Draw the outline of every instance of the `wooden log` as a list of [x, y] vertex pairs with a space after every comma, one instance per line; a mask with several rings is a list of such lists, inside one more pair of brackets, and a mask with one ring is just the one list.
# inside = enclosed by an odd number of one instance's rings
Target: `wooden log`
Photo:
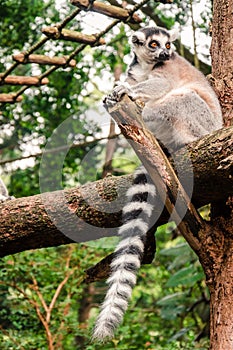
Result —
[[124, 21], [129, 20], [130, 23], [141, 23], [142, 21], [140, 17], [135, 13], [133, 14], [131, 18], [130, 17], [130, 12], [126, 9], [124, 9], [120, 7], [109, 5], [108, 4], [96, 1], [92, 3], [88, 0], [72, 0], [70, 1], [72, 5], [76, 6], [85, 11], [91, 11], [95, 12], [114, 18]]
[[46, 78], [40, 79], [39, 77], [35, 76], [36, 77], [26, 76], [6, 76], [5, 78], [3, 73], [1, 73], [0, 76], [0, 82], [10, 85], [31, 85], [29, 86], [38, 85], [43, 85], [48, 84], [49, 80]]
[[5, 103], [13, 103], [22, 101], [23, 97], [21, 96], [15, 97], [17, 96], [13, 93], [3, 93], [1, 94], [0, 95], [0, 102]]
[[24, 53], [20, 53], [12, 56], [14, 60], [22, 64], [33, 63], [49, 65], [63, 66], [66, 65], [66, 64], [71, 67], [75, 67], [76, 66], [76, 62], [73, 58], [70, 62], [67, 63], [68, 57], [69, 56], [53, 57], [46, 56], [44, 55], [32, 54], [28, 56]]
[[60, 39], [68, 41], [83, 43], [91, 45], [97, 44], [101, 45], [105, 44], [105, 40], [103, 38], [97, 39], [95, 35], [89, 35], [81, 33], [76, 31], [65, 29], [60, 30], [55, 26], [53, 27], [46, 27], [42, 29], [42, 33], [46, 35], [46, 36], [55, 40]]

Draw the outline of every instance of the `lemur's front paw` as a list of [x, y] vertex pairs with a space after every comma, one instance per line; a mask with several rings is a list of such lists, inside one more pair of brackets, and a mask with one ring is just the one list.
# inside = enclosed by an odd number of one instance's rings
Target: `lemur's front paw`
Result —
[[121, 83], [122, 82], [117, 82], [115, 87], [113, 91], [113, 93], [115, 97], [119, 102], [120, 100], [124, 94], [126, 94], [130, 96], [130, 95], [132, 91], [130, 86], [127, 82]]
[[106, 107], [112, 107], [118, 102], [113, 94], [114, 93], [112, 93], [108, 95], [104, 98], [103, 103]]
[[109, 107], [113, 106], [118, 102], [119, 102], [124, 94], [127, 94], [129, 97], [134, 98], [134, 94], [130, 86], [127, 82], [121, 83], [122, 82], [118, 82], [114, 89], [112, 93], [106, 96], [103, 102], [104, 102], [105, 105]]

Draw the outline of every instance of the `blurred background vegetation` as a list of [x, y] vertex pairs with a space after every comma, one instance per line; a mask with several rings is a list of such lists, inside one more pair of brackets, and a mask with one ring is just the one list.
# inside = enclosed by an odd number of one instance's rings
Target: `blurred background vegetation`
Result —
[[[95, 242], [25, 252], [1, 259], [0, 280], [0, 341], [2, 350], [17, 349], [89, 349], [148, 349], [153, 350], [208, 349], [209, 296], [205, 285], [203, 272], [196, 256], [170, 224], [159, 228], [157, 235], [157, 254], [153, 264], [142, 267], [130, 306], [123, 323], [113, 340], [106, 344], [91, 344], [90, 332], [106, 289], [104, 282], [87, 285], [83, 282], [84, 271], [113, 250], [114, 240]], [[109, 120], [102, 107], [102, 99], [112, 88], [117, 69], [124, 72], [130, 59], [129, 37], [132, 30], [126, 25], [120, 24], [105, 36], [107, 45], [93, 48], [88, 47], [76, 57], [78, 63], [75, 68], [60, 69], [49, 76], [49, 86], [36, 87], [26, 90], [22, 103], [1, 105], [0, 134], [1, 176], [7, 184], [11, 195], [23, 197], [40, 193], [39, 174], [41, 156], [21, 159], [31, 154], [41, 153], [56, 129], [69, 118], [71, 129], [68, 142], [66, 133], [59, 133], [59, 146], [78, 142], [81, 146], [70, 149], [64, 160], [61, 186], [66, 188], [102, 178], [107, 141], [98, 141], [107, 133]], [[0, 71], [4, 72], [12, 62], [12, 54], [24, 51], [41, 38], [41, 28], [59, 22], [74, 9], [68, 1], [36, 0], [2, 0], [0, 6]], [[205, 73], [210, 70], [208, 53], [205, 43], [209, 41], [207, 37], [208, 24], [211, 19], [211, 1], [192, 0], [185, 2], [174, 0], [173, 4], [165, 5], [150, 0], [146, 11], [139, 13], [147, 25], [154, 19], [157, 24], [170, 28], [175, 25], [181, 27], [183, 40], [178, 45], [181, 54], [192, 53], [196, 67], [204, 61]], [[111, 173], [115, 175], [131, 173], [138, 163], [137, 159], [119, 136], [116, 141], [114, 156], [111, 166]], [[95, 22], [94, 16], [79, 15], [72, 23], [71, 29], [98, 33], [101, 20]], [[74, 49], [75, 44], [55, 40], [54, 44], [46, 45], [38, 53], [62, 55], [68, 54]], [[31, 75], [27, 65], [20, 65], [14, 73], [20, 75]], [[87, 154], [89, 168], [82, 171], [82, 162]], [[35, 66], [31, 68], [36, 75], [43, 73], [43, 68]], [[58, 153], [51, 153], [51, 166], [57, 162]], [[1, 86], [1, 92], [9, 92], [9, 86]]]

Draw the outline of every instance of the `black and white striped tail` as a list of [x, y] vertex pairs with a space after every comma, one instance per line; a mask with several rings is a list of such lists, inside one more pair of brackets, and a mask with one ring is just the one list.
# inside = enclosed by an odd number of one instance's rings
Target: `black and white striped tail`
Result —
[[123, 209], [123, 224], [119, 230], [119, 234], [122, 238], [115, 250], [115, 256], [111, 264], [111, 274], [107, 282], [109, 286], [105, 299], [102, 305], [100, 313], [97, 319], [93, 334], [93, 339], [103, 341], [108, 338], [113, 338], [114, 331], [121, 322], [124, 314], [128, 306], [128, 302], [131, 297], [132, 289], [136, 283], [136, 276], [137, 272], [140, 267], [143, 254], [146, 235], [149, 228], [149, 219], [153, 210], [153, 199], [157, 193], [154, 185], [148, 181], [148, 176], [144, 167], [140, 167], [135, 173], [134, 182], [132, 186], [127, 192], [128, 203]]

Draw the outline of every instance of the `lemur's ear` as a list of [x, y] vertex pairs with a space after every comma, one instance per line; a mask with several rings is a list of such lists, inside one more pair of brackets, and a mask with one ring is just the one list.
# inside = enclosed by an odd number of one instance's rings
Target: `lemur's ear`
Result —
[[139, 31], [135, 32], [132, 36], [131, 40], [134, 45], [136, 45], [140, 46], [144, 45], [145, 41], [145, 36], [143, 32]]
[[179, 33], [178, 29], [173, 29], [169, 31], [168, 32], [170, 36], [170, 41], [172, 42], [176, 40], [179, 36]]

